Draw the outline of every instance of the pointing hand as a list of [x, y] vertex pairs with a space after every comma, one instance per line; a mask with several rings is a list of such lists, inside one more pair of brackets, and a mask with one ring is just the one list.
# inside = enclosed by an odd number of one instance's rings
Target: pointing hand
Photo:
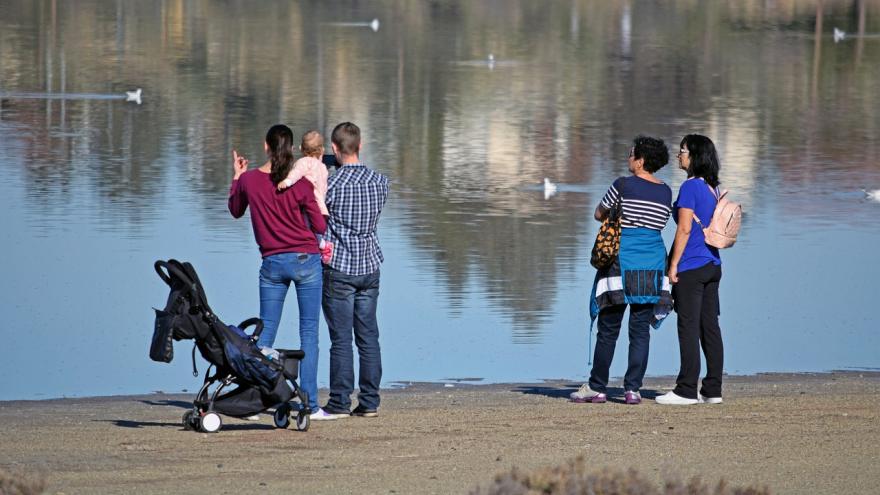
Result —
[[243, 173], [247, 171], [248, 167], [248, 161], [245, 157], [240, 155], [233, 148], [232, 152], [233, 156], [233, 162], [234, 180], [239, 178]]

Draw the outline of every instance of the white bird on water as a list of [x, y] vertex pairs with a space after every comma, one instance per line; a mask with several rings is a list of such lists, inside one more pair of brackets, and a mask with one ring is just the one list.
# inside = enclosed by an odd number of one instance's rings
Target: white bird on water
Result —
[[343, 27], [369, 27], [372, 31], [377, 32], [380, 27], [380, 22], [376, 17], [372, 21], [368, 22], [335, 22], [327, 23], [327, 25]]
[[557, 188], [556, 184], [552, 183], [549, 179], [545, 177], [543, 182], [544, 190], [544, 200], [548, 199], [552, 196], [557, 193]]
[[126, 91], [126, 102], [134, 102], [139, 105], [142, 103], [141, 97], [143, 89], [139, 88], [134, 91]]
[[102, 93], [67, 93], [63, 92], [59, 93], [51, 92], [6, 92], [0, 91], [0, 98], [21, 99], [71, 100], [123, 100], [127, 102], [134, 102], [141, 105], [142, 90], [139, 88], [134, 91], [126, 91], [124, 95], [117, 93], [110, 94]]
[[866, 191], [868, 190], [863, 190], [864, 194], [865, 192], [866, 199], [871, 201], [880, 202], [880, 189], [875, 189], [877, 190]]
[[835, 27], [833, 30], [833, 38], [835, 43], [842, 41], [846, 38], [846, 32]]
[[490, 53], [488, 56], [487, 61], [488, 66], [490, 69], [490, 70], [494, 68], [495, 63], [495, 59], [494, 54]]

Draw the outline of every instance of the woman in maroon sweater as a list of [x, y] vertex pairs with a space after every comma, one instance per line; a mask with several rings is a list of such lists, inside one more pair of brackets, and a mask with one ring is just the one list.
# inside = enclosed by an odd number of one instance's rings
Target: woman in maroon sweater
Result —
[[299, 310], [300, 345], [305, 354], [300, 371], [303, 391], [307, 392], [313, 419], [325, 419], [326, 414], [317, 406], [318, 328], [322, 288], [322, 265], [316, 236], [325, 233], [326, 223], [315, 198], [313, 186], [305, 177], [286, 190], [278, 191], [277, 184], [286, 178], [293, 164], [293, 133], [286, 125], [275, 125], [268, 130], [264, 147], [270, 159], [258, 169], [248, 170], [248, 161], [233, 150], [234, 172], [228, 203], [230, 213], [236, 218], [241, 217], [250, 205], [253, 231], [263, 259], [259, 277], [260, 283], [260, 316], [264, 326], [258, 343], [259, 347], [273, 347], [286, 295], [291, 281], [295, 285]]

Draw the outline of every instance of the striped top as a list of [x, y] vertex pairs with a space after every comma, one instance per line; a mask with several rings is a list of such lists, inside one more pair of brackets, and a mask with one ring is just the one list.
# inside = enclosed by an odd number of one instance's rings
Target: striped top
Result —
[[654, 183], [636, 176], [629, 176], [616, 179], [605, 194], [601, 202], [602, 208], [609, 209], [622, 199], [621, 228], [632, 228], [643, 227], [660, 231], [664, 228], [671, 214], [672, 191], [669, 186], [664, 183]]

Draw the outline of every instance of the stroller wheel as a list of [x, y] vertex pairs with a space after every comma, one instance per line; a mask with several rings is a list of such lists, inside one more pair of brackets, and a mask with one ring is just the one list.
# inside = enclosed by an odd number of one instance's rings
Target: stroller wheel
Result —
[[219, 415], [210, 411], [200, 418], [199, 423], [200, 429], [205, 432], [209, 433], [213, 433], [219, 431], [222, 425], [222, 421]]
[[290, 424], [290, 405], [284, 404], [277, 407], [274, 413], [274, 422], [276, 427], [281, 428], [287, 428]]
[[303, 432], [308, 430], [310, 425], [310, 416], [303, 411], [299, 411], [298, 415], [296, 417], [296, 429]]
[[194, 430], [197, 426], [193, 420], [194, 414], [193, 410], [188, 410], [183, 416], [182, 420], [183, 426], [185, 430]]

